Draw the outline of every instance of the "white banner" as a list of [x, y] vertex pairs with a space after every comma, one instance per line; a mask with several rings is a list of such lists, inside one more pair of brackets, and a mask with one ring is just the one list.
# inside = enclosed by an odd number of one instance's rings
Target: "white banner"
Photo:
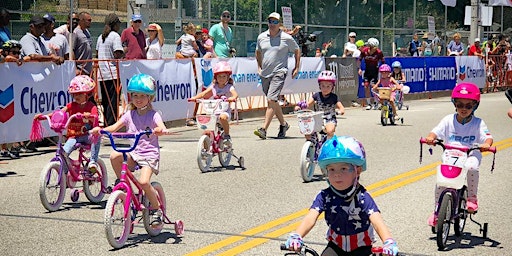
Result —
[[442, 3], [446, 6], [455, 7], [456, 5], [456, 0], [441, 0]]
[[123, 92], [126, 92], [126, 87], [130, 78], [136, 74], [142, 73], [150, 75], [157, 81], [157, 91], [153, 105], [154, 109], [160, 111], [164, 121], [176, 120], [191, 117], [194, 109], [194, 103], [188, 103], [187, 99], [196, 95], [196, 88], [193, 71], [192, 62], [188, 59], [174, 59], [170, 60], [150, 60], [120, 61], [120, 71], [121, 83], [123, 87]]
[[485, 65], [484, 60], [476, 56], [456, 56], [457, 74], [457, 83], [466, 82], [470, 82], [476, 84], [480, 88], [485, 88], [486, 78]]
[[512, 0], [489, 0], [489, 5], [492, 6], [511, 6], [512, 8]]
[[[235, 87], [240, 97], [259, 96], [264, 95], [262, 90], [259, 76], [257, 72], [257, 63], [255, 58], [243, 58], [217, 59], [200, 59], [196, 58], [195, 63], [197, 70], [197, 79], [200, 86], [208, 87], [211, 83], [213, 79], [213, 74], [212, 67], [221, 60], [228, 61], [232, 68]], [[318, 87], [317, 78], [319, 73], [325, 69], [325, 64], [323, 58], [313, 57], [301, 57], [301, 65], [299, 69], [299, 75], [293, 80], [291, 73], [295, 64], [295, 59], [291, 56], [288, 60], [288, 65], [289, 69], [282, 92], [284, 94], [289, 94], [318, 91]]]
[[[0, 143], [8, 143], [28, 140], [30, 134], [33, 118], [35, 114], [42, 113], [47, 114], [58, 108], [63, 107], [72, 100], [71, 96], [67, 93], [68, 84], [75, 75], [75, 63], [67, 61], [61, 65], [56, 65], [51, 62], [39, 63], [41, 62], [28, 62], [18, 67], [15, 63], [0, 63]], [[49, 128], [47, 124], [43, 124], [49, 136], [55, 135]]]
[[291, 7], [282, 6], [281, 8], [282, 10], [283, 26], [290, 30], [294, 29], [293, 28], [293, 24], [292, 11]]

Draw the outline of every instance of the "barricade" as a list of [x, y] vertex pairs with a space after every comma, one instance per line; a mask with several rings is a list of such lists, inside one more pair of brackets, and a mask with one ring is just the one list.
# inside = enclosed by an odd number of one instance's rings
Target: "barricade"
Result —
[[484, 89], [484, 93], [491, 92], [501, 91], [507, 88], [512, 86], [512, 57], [511, 53], [506, 55], [488, 55], [486, 58], [486, 85]]

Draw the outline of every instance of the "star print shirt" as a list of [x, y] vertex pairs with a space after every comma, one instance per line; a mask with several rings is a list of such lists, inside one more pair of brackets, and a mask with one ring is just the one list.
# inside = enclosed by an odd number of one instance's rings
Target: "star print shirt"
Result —
[[325, 219], [329, 228], [326, 235], [327, 240], [331, 241], [337, 245], [343, 250], [349, 252], [363, 246], [371, 246], [372, 242], [373, 232], [369, 218], [372, 213], [380, 212], [376, 204], [373, 199], [363, 186], [359, 186], [356, 192], [354, 199], [347, 202], [330, 188], [324, 189], [318, 193], [311, 207], [320, 213], [325, 212]]
[[324, 112], [324, 118], [325, 122], [332, 122], [336, 123], [336, 113], [335, 111], [337, 102], [339, 101], [337, 95], [333, 93], [329, 93], [327, 96], [323, 96], [321, 92], [317, 92], [312, 96], [317, 105], [319, 110]]

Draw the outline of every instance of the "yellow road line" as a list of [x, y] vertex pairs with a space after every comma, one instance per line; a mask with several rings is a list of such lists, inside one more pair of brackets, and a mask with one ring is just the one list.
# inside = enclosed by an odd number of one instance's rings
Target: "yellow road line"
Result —
[[[433, 175], [436, 173], [436, 168], [440, 163], [439, 161], [419, 168], [372, 184], [366, 187], [373, 197], [377, 197], [391, 191]], [[260, 233], [287, 222], [305, 215], [310, 210], [306, 208], [302, 210], [259, 226], [244, 232], [239, 236], [233, 236], [195, 251], [186, 255], [203, 255], [215, 251], [253, 235]], [[249, 241], [216, 255], [235, 255], [241, 253], [264, 243], [271, 239], [279, 237], [296, 229], [296, 227], [301, 223], [298, 221], [273, 231], [265, 235], [265, 238], [262, 237], [249, 239]], [[512, 146], [512, 138], [510, 138], [494, 143], [498, 150], [501, 150]], [[374, 192], [369, 191], [384, 186], [385, 187]], [[487, 151], [484, 155], [490, 154]], [[412, 176], [414, 177], [407, 178], [407, 177]]]

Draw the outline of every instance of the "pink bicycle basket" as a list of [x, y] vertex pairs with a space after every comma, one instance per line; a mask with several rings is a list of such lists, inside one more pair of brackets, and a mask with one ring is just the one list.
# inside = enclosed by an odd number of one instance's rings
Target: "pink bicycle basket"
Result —
[[456, 178], [462, 173], [462, 169], [463, 168], [450, 165], [441, 165], [440, 168], [441, 174], [446, 178], [452, 178], [450, 179]]

